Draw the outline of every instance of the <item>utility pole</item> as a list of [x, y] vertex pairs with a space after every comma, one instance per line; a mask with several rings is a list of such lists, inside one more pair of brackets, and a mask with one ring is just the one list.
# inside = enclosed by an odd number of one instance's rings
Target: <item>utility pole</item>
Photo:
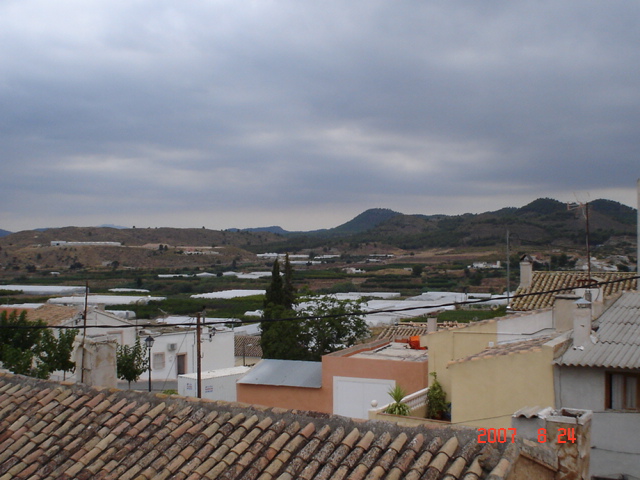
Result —
[[510, 234], [509, 229], [507, 229], [506, 236], [506, 257], [507, 284], [506, 282], [507, 290], [507, 307], [509, 307], [510, 301]]
[[85, 288], [85, 297], [83, 315], [83, 332], [81, 348], [82, 353], [81, 370], [81, 377], [80, 382], [83, 383], [85, 382], [85, 355], [86, 357], [85, 343], [87, 327], [87, 321], [88, 299], [88, 292], [89, 288], [88, 285], [88, 281], [86, 281]]
[[199, 313], [197, 314], [196, 333], [196, 341], [197, 371], [197, 398], [202, 398], [202, 380], [201, 357], [201, 314]]

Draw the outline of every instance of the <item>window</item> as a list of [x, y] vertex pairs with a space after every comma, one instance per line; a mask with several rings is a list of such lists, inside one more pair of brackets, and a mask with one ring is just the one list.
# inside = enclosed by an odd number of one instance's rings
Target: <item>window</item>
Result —
[[186, 366], [187, 368], [186, 359], [186, 354], [179, 354], [176, 356], [177, 364], [177, 374], [179, 375], [186, 374]]
[[606, 408], [616, 410], [640, 410], [640, 374], [633, 373], [607, 373]]
[[165, 367], [165, 353], [161, 352], [163, 353], [153, 353], [152, 360], [152, 370], [163, 370]]

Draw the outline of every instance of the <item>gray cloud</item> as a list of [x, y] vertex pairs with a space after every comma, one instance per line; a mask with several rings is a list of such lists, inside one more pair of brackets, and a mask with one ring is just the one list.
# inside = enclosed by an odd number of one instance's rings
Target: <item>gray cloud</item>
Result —
[[0, 141], [3, 147], [0, 181], [0, 228], [12, 230], [70, 224], [114, 223], [228, 228], [279, 223], [292, 230], [335, 226], [369, 207], [387, 207], [410, 213], [458, 213], [521, 205], [541, 196], [572, 200], [575, 190], [634, 204], [640, 115], [638, 3], [622, 1], [509, 2], [375, 1], [304, 3], [289, 1], [245, 2], [167, 2], [0, 0]]

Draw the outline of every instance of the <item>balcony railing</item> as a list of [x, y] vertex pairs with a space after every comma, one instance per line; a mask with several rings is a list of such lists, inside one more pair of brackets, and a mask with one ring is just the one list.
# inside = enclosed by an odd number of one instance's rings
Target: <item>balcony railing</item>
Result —
[[[410, 410], [410, 416], [420, 417], [424, 417], [426, 412], [428, 387], [415, 392], [404, 397], [400, 402], [407, 404]], [[391, 403], [379, 407], [375, 406], [372, 408], [371, 412], [376, 414], [384, 412]]]

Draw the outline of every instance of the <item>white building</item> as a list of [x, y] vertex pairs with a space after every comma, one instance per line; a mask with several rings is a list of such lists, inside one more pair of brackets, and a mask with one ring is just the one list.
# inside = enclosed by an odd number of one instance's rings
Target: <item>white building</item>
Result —
[[[202, 391], [200, 397], [205, 399], [233, 402], [237, 401], [236, 384], [237, 380], [247, 373], [251, 368], [244, 366], [238, 366], [231, 368], [226, 368], [213, 371], [202, 372], [201, 377]], [[178, 391], [179, 395], [192, 397], [197, 396], [197, 373], [192, 373], [178, 376]]]
[[[197, 355], [196, 328], [170, 330], [163, 328], [146, 329], [141, 334], [141, 340], [144, 346], [144, 339], [150, 335], [155, 340], [151, 350], [151, 380], [176, 380], [179, 375], [188, 374], [197, 372]], [[224, 328], [203, 327], [201, 335], [201, 371], [207, 371], [234, 367], [235, 362], [234, 351], [234, 335], [232, 330]]]

